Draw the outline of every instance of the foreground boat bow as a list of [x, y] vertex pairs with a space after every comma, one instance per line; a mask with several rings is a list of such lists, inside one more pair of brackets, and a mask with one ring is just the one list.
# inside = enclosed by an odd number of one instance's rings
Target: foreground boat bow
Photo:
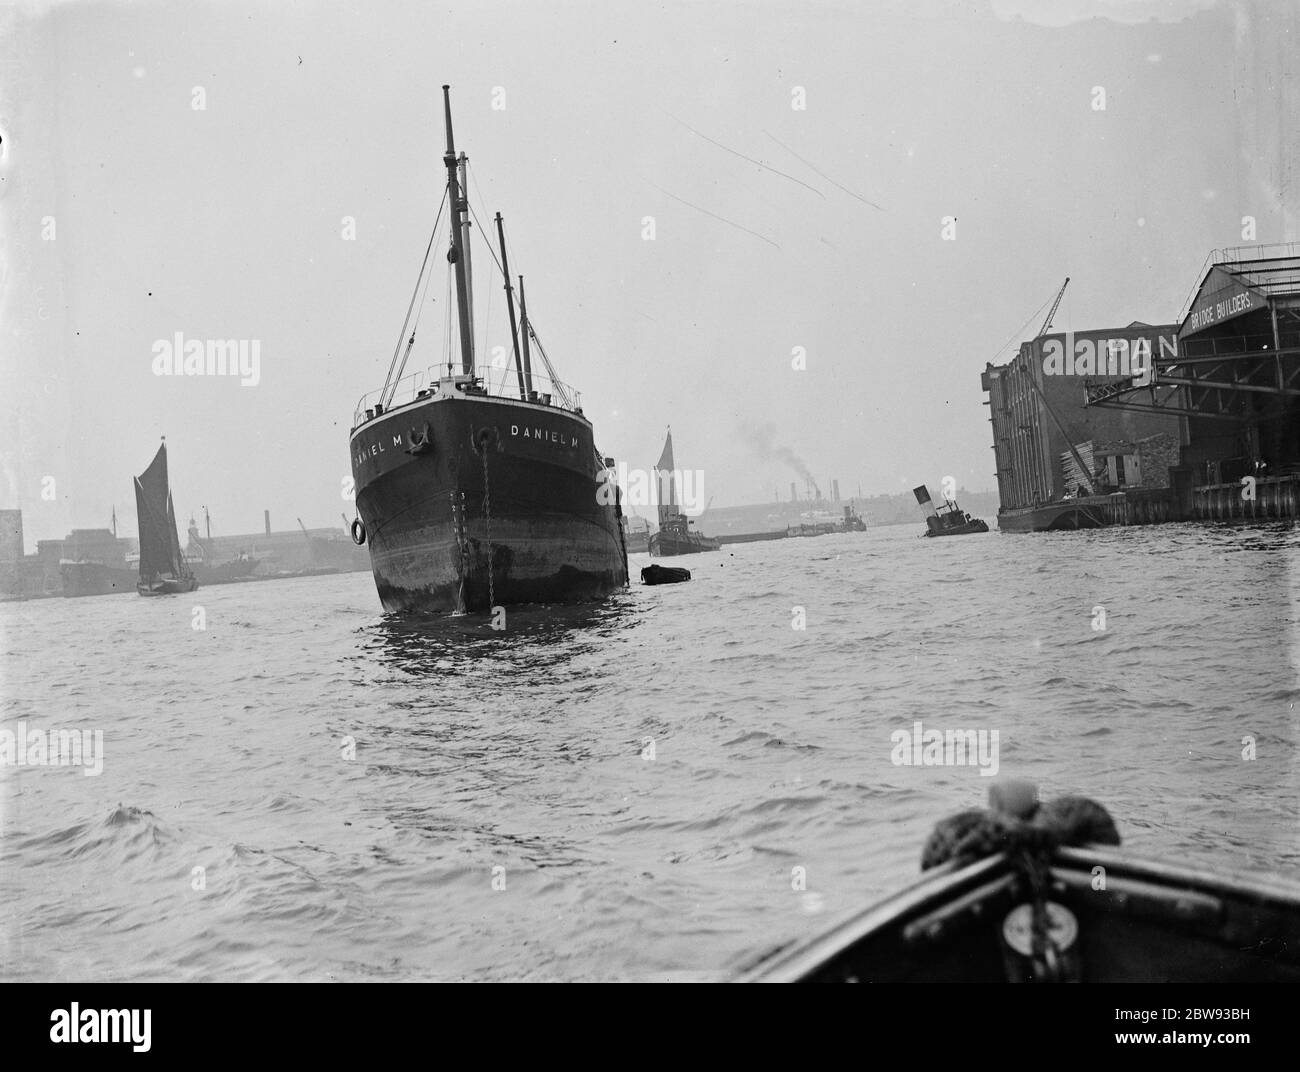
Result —
[[790, 982], [931, 982], [1072, 981], [1095, 982], [1300, 982], [1300, 885], [1201, 870], [1149, 859], [1105, 844], [1055, 847], [1041, 875], [1041, 897], [1020, 850], [996, 853], [967, 864], [954, 859], [926, 873], [921, 880], [875, 906], [850, 917], [821, 936], [771, 952], [745, 970], [739, 981]]

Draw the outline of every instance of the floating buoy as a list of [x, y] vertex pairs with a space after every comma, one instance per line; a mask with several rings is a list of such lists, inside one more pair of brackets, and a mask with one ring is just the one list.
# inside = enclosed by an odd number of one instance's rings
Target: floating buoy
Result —
[[641, 570], [642, 583], [649, 585], [686, 582], [691, 579], [691, 572], [685, 568], [675, 567], [665, 567], [657, 564], [653, 564]]

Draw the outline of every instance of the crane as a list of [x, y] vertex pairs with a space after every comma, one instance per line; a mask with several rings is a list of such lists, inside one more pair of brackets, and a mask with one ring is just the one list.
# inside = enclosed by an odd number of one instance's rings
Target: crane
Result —
[[315, 543], [300, 518], [296, 518], [297, 522], [302, 531], [308, 547], [308, 560], [309, 564], [314, 564], [316, 557], [316, 550]]
[[[1088, 484], [1089, 494], [1096, 493], [1092, 473], [1073, 443], [1070, 435], [1048, 401], [1037, 381], [1036, 376], [1031, 374], [1028, 378], [1030, 384], [1038, 394], [1046, 410], [1062, 435], [1079, 470]], [[1070, 279], [1066, 277], [1055, 298], [1041, 328], [1035, 337], [1035, 341], [1043, 336], [1050, 328]]]
[[1057, 293], [1045, 320], [1042, 326], [1035, 337], [1038, 338], [1044, 335], [1050, 328], [1055, 315], [1058, 309], [1066, 288], [1071, 279], [1067, 277]]

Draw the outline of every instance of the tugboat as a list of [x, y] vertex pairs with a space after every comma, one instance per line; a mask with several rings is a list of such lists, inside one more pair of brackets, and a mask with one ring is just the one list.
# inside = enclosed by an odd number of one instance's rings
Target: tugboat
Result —
[[661, 490], [658, 511], [659, 530], [649, 536], [649, 552], [652, 557], [666, 557], [720, 550], [721, 542], [690, 530], [692, 523], [681, 511], [676, 500], [676, 476], [671, 435], [669, 428], [664, 449], [655, 470]]
[[1019, 982], [1300, 983], [1300, 885], [1261, 876], [1213, 873], [1120, 850], [1118, 828], [1103, 807], [1083, 797], [1064, 797], [1040, 806], [1033, 783], [1008, 779], [990, 789], [990, 810], [963, 811], [937, 825], [922, 853], [923, 879], [872, 907], [854, 914], [821, 936], [770, 951], [743, 968], [737, 982]]
[[[495, 217], [516, 381], [508, 385], [508, 368], [475, 364], [467, 157], [455, 151], [448, 86], [444, 86], [447, 260], [454, 280], [456, 315], [449, 318], [445, 362], [403, 378], [432, 271], [431, 256], [439, 228], [436, 222], [383, 388], [361, 400], [353, 417], [350, 444], [358, 517], [350, 524], [353, 542], [367, 545], [379, 600], [389, 613], [482, 611], [498, 605], [598, 600], [628, 582], [620, 492], [610, 472], [613, 462], [596, 451], [592, 425], [583, 412], [579, 395], [557, 379], [526, 306], [523, 282], [519, 277], [518, 320], [501, 215]], [[534, 347], [551, 377], [535, 374], [531, 364]], [[459, 370], [450, 362], [458, 342]]]
[[866, 531], [867, 526], [863, 519], [856, 511], [852, 505], [844, 505], [844, 516], [841, 525], [840, 531], [849, 532], [851, 531], [862, 532]]
[[198, 584], [181, 551], [172, 498], [168, 479], [165, 437], [152, 463], [134, 482], [140, 545], [137, 590], [141, 595], [148, 596], [182, 593], [197, 590]]
[[986, 522], [960, 510], [956, 502], [952, 500], [946, 500], [942, 508], [936, 510], [930, 498], [928, 490], [924, 485], [913, 489], [918, 504], [927, 511], [927, 532], [922, 535], [929, 537], [949, 536], [978, 533], [987, 533], [990, 529]]

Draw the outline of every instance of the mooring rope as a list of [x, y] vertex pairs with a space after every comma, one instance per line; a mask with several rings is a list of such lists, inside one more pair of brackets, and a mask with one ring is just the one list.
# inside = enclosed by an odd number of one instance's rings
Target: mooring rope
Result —
[[1051, 887], [1050, 863], [1055, 850], [1061, 845], [1120, 845], [1120, 837], [1113, 820], [1104, 807], [1088, 798], [1068, 796], [1040, 805], [1035, 801], [1018, 813], [1001, 809], [964, 811], [937, 823], [922, 851], [922, 871], [953, 860], [959, 866], [998, 852], [1007, 852], [1011, 869], [1024, 880], [1031, 903], [1030, 940], [1035, 979], [1050, 981], [1062, 979], [1062, 954], [1050, 932], [1048, 904]]

